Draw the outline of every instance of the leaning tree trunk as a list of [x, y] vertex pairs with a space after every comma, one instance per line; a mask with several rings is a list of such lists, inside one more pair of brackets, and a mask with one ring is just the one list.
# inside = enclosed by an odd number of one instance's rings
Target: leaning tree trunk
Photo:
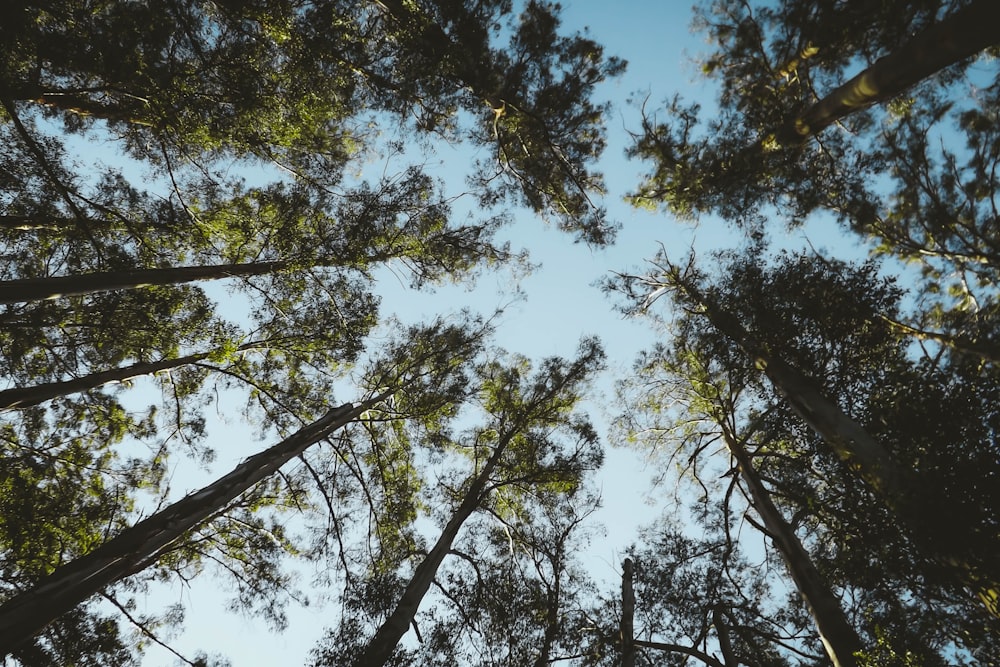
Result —
[[845, 414], [835, 402], [826, 397], [813, 380], [771, 352], [748, 332], [735, 317], [706, 297], [691, 281], [686, 280], [672, 266], [668, 276], [671, 286], [683, 293], [685, 300], [700, 308], [715, 328], [741, 348], [764, 374], [793, 410], [850, 468], [868, 484], [920, 546], [954, 574], [956, 580], [972, 592], [992, 616], [1000, 619], [1000, 584], [992, 574], [975, 565], [968, 554], [948, 553], [948, 546], [936, 542], [928, 533], [918, 502], [918, 491], [909, 470], [900, 467], [886, 449], [871, 437], [863, 427]]
[[815, 623], [828, 656], [835, 667], [857, 667], [855, 653], [862, 650], [863, 645], [855, 630], [849, 623], [838, 600], [817, 569], [796, 535], [772, 501], [769, 493], [761, 481], [745, 448], [727, 428], [723, 426], [723, 435], [729, 451], [737, 461], [741, 476], [749, 488], [753, 505], [786, 565], [794, 583]]
[[394, 610], [379, 628], [355, 664], [356, 667], [381, 667], [388, 661], [399, 642], [413, 621], [420, 603], [433, 582], [438, 569], [452, 546], [464, 522], [479, 508], [492, 473], [515, 434], [511, 432], [504, 437], [473, 481], [462, 502], [446, 525], [434, 546], [417, 567]]
[[670, 275], [670, 285], [682, 292], [686, 300], [699, 307], [714, 327], [742, 349], [763, 372], [796, 413], [855, 471], [880, 495], [892, 510], [902, 513], [908, 494], [907, 473], [895, 461], [887, 450], [821, 392], [813, 380], [772, 353], [743, 327], [737, 319], [705, 296], [696, 285], [673, 271]]
[[80, 116], [97, 118], [111, 122], [152, 127], [154, 122], [137, 112], [148, 110], [143, 106], [136, 105], [133, 109], [119, 104], [99, 102], [82, 93], [64, 90], [60, 90], [56, 87], [48, 87], [38, 84], [25, 84], [6, 87], [0, 91], [0, 95], [5, 100], [12, 102], [24, 102], [36, 104], [52, 109]]
[[288, 269], [290, 264], [286, 260], [242, 264], [230, 264], [116, 271], [67, 276], [21, 279], [0, 281], [0, 304], [7, 304], [28, 302], [117, 290], [132, 289], [153, 285], [173, 285], [199, 281], [218, 280], [232, 277], [265, 275]]
[[344, 405], [332, 409], [324, 416], [268, 449], [249, 458], [214, 483], [182, 499], [122, 532], [93, 551], [61, 566], [38, 582], [36, 586], [13, 597], [0, 605], [0, 656], [9, 655], [13, 649], [40, 632], [53, 621], [104, 588], [148, 567], [173, 547], [183, 535], [224, 508], [229, 503], [300, 454], [313, 444], [356, 419], [365, 411], [389, 395], [390, 391], [361, 403]]
[[[213, 353], [200, 353], [174, 358], [169, 358], [154, 362], [142, 362], [131, 365], [88, 374], [77, 378], [56, 382], [44, 383], [28, 387], [7, 389], [0, 392], [0, 412], [35, 406], [57, 397], [87, 391], [107, 384], [124, 382], [141, 376], [152, 375], [161, 372], [200, 362], [211, 357]], [[260, 346], [260, 343], [248, 343], [237, 347], [236, 352], [249, 350]]]
[[803, 113], [790, 118], [776, 134], [775, 138], [780, 145], [791, 146], [802, 144], [832, 124], [854, 112], [896, 97], [920, 81], [949, 66], [957, 63], [1000, 41], [1000, 3], [996, 0], [976, 0], [952, 15], [933, 25], [896, 51], [878, 60], [871, 66], [821, 99]]

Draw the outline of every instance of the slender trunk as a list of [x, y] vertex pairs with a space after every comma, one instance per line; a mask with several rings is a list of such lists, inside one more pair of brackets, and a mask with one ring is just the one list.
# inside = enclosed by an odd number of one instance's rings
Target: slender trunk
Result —
[[903, 509], [908, 495], [907, 473], [893, 459], [889, 452], [820, 391], [813, 380], [772, 353], [749, 333], [736, 318], [703, 295], [695, 285], [676, 274], [672, 277], [675, 285], [693, 302], [703, 309], [703, 313], [718, 330], [741, 348], [765, 374], [777, 391], [782, 395], [792, 408], [833, 450], [843, 460], [873, 488], [893, 511], [905, 516]]
[[[7, 389], [0, 392], [0, 412], [15, 409], [21, 409], [38, 405], [53, 398], [91, 390], [110, 383], [121, 383], [134, 378], [158, 373], [203, 361], [211, 356], [213, 352], [205, 352], [151, 362], [142, 362], [126, 366], [93, 373], [69, 380], [39, 384], [29, 387]], [[245, 351], [261, 345], [260, 343], [248, 343], [239, 347], [236, 351]]]
[[12, 231], [20, 231], [55, 230], [71, 229], [78, 226], [77, 222], [69, 219], [38, 215], [0, 215], [0, 229]]
[[838, 600], [817, 569], [796, 535], [772, 501], [769, 493], [761, 481], [745, 448], [727, 428], [723, 427], [723, 433], [728, 449], [738, 463], [741, 476], [749, 488], [753, 505], [786, 565], [794, 583], [815, 623], [828, 656], [835, 667], [857, 667], [855, 653], [863, 649], [862, 642], [848, 621]]
[[735, 654], [732, 643], [729, 627], [724, 616], [721, 605], [716, 605], [712, 610], [712, 623], [715, 628], [719, 644], [720, 651], [723, 655], [725, 667], [739, 667], [740, 663]]
[[224, 508], [229, 503], [300, 454], [313, 444], [354, 420], [373, 405], [388, 396], [391, 391], [359, 404], [346, 404], [330, 410], [326, 415], [266, 450], [248, 458], [229, 473], [203, 489], [191, 494], [122, 532], [91, 552], [61, 566], [38, 582], [34, 588], [18, 594], [0, 605], [0, 656], [8, 655], [19, 645], [38, 633], [59, 617], [106, 587], [148, 567], [172, 548], [183, 535]]
[[355, 663], [355, 667], [380, 667], [388, 661], [407, 629], [413, 622], [420, 603], [432, 584], [438, 569], [452, 546], [463, 524], [479, 507], [483, 499], [484, 491], [495, 468], [499, 462], [507, 446], [514, 436], [512, 431], [501, 441], [472, 483], [462, 502], [446, 525], [434, 546], [417, 567], [394, 610], [379, 628], [361, 655]]
[[290, 263], [285, 260], [241, 264], [232, 264], [115, 271], [68, 276], [21, 279], [0, 281], [0, 304], [8, 304], [53, 299], [65, 296], [82, 295], [106, 291], [130, 289], [152, 285], [171, 285], [191, 282], [223, 279], [231, 277], [264, 275], [288, 269]]
[[993, 363], [1000, 363], [1000, 347], [994, 343], [977, 341], [961, 336], [953, 336], [948, 334], [920, 329], [884, 316], [881, 318], [888, 323], [892, 328], [904, 334], [913, 336], [919, 340], [930, 340], [943, 345], [959, 352], [963, 352], [976, 356], [985, 361]]
[[622, 615], [620, 623], [620, 645], [622, 656], [621, 667], [634, 667], [635, 660], [634, 620], [635, 598], [633, 587], [634, 567], [632, 559], [626, 558], [623, 563], [622, 584]]
[[776, 138], [781, 145], [791, 146], [803, 143], [837, 121], [854, 112], [896, 97], [918, 82], [949, 66], [959, 62], [1000, 41], [1000, 3], [995, 0], [977, 0], [943, 20], [933, 25], [896, 51], [880, 59], [868, 68], [824, 97], [803, 113], [789, 120], [777, 133]]
[[[81, 116], [89, 116], [107, 121], [153, 127], [154, 123], [136, 113], [137, 109], [128, 109], [119, 104], [100, 102], [89, 97], [87, 92], [73, 91], [62, 91], [36, 84], [14, 86], [2, 92], [3, 97], [12, 101], [33, 103]], [[131, 97], [138, 100], [136, 96]]]
[[559, 631], [559, 612], [561, 601], [561, 583], [562, 569], [557, 563], [553, 561], [553, 585], [548, 587], [545, 626], [541, 648], [534, 667], [547, 667], [551, 662], [552, 649]]

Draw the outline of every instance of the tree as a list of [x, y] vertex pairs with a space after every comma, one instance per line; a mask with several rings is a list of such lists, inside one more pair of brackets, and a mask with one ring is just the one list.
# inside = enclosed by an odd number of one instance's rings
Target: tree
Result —
[[[106, 586], [148, 567], [172, 548], [187, 532], [215, 514], [228, 503], [274, 473], [282, 466], [334, 431], [352, 422], [396, 392], [407, 390], [410, 383], [426, 381], [428, 375], [440, 374], [441, 355], [459, 355], [478, 345], [479, 334], [461, 339], [464, 332], [431, 328], [428, 334], [454, 340], [457, 335], [462, 343], [416, 356], [406, 366], [387, 369], [398, 381], [356, 403], [349, 403], [330, 410], [320, 418], [268, 449], [249, 458], [216, 482], [184, 498], [120, 533], [88, 553], [58, 568], [40, 580], [33, 589], [21, 593], [0, 605], [0, 617], [6, 618], [0, 644], [0, 652], [8, 655], [16, 646], [42, 630], [54, 620]], [[376, 379], [384, 381], [389, 378], [383, 376]]]
[[[381, 665], [387, 662], [410, 625], [414, 624], [418, 607], [433, 583], [445, 558], [451, 551], [463, 526], [475, 512], [490, 508], [500, 517], [517, 511], [521, 497], [531, 493], [544, 493], [547, 488], [556, 493], [572, 493], [585, 473], [599, 465], [600, 455], [592, 427], [584, 420], [571, 414], [582, 389], [603, 362], [603, 353], [594, 340], [582, 344], [579, 357], [570, 361], [555, 358], [546, 360], [532, 377], [526, 377], [528, 366], [526, 360], [516, 360], [511, 365], [498, 361], [485, 363], [477, 369], [477, 390], [473, 397], [486, 413], [488, 423], [459, 437], [452, 447], [467, 449], [475, 464], [472, 474], [455, 486], [458, 503], [434, 545], [416, 566], [410, 579], [372, 638], [350, 661], [358, 665]], [[554, 437], [563, 432], [570, 442], [564, 446]]]
[[[282, 2], [242, 4], [180, 3], [164, 0], [155, 7], [131, 8], [104, 6], [86, 12], [68, 3], [51, 3], [45, 7], [18, 7], [0, 39], [9, 46], [0, 73], [0, 96], [8, 104], [36, 105], [58, 115], [71, 130], [98, 119], [125, 132], [128, 149], [142, 160], [158, 159], [145, 148], [151, 141], [169, 164], [188, 156], [205, 163], [222, 152], [276, 163], [321, 181], [340, 170], [357, 147], [351, 121], [369, 109], [387, 110], [403, 121], [416, 116], [419, 131], [454, 134], [460, 108], [478, 121], [473, 133], [476, 144], [497, 146], [500, 162], [484, 168], [522, 192], [524, 201], [540, 211], [547, 210], [591, 242], [604, 243], [610, 230], [587, 194], [600, 188], [600, 177], [585, 166], [603, 149], [599, 125], [606, 108], [588, 101], [596, 83], [621, 71], [622, 62], [604, 58], [599, 45], [581, 36], [559, 37], [554, 6], [531, 2], [516, 19], [508, 2], [490, 2], [470, 8], [459, 2], [434, 2], [418, 7], [376, 2], [347, 6], [329, 0], [297, 8]], [[530, 161], [511, 150], [514, 145], [529, 147]], [[500, 41], [509, 27], [510, 44]]]
[[[901, 638], [910, 634], [903, 617], [913, 598], [941, 600], [916, 614], [943, 614], [932, 631], [910, 645], [925, 644], [927, 658], [947, 662], [943, 652], [949, 641], [974, 651], [985, 627], [993, 626], [990, 579], [996, 567], [988, 541], [995, 539], [994, 500], [978, 491], [995, 474], [987, 414], [976, 409], [943, 412], [911, 410], [915, 402], [939, 401], [968, 382], [955, 369], [950, 390], [941, 382], [949, 371], [929, 372], [925, 361], [908, 359], [906, 346], [893, 336], [881, 314], [892, 319], [899, 295], [868, 266], [861, 270], [810, 255], [785, 257], [772, 268], [763, 267], [759, 252], [731, 254], [714, 283], [705, 283], [690, 264], [685, 272], [670, 264], [664, 271], [694, 287], [699, 295], [679, 284], [678, 303], [688, 310], [676, 323], [674, 343], [651, 353], [641, 366], [647, 392], [636, 411], [659, 423], [663, 406], [687, 395], [702, 397], [694, 414], [677, 414], [677, 426], [635, 423], [641, 438], [659, 440], [679, 436], [689, 467], [712, 442], [721, 439], [732, 447], [753, 432], [761, 445], [754, 456], [780, 502], [788, 505], [797, 526], [805, 521], [820, 540], [810, 547], [818, 570], [838, 586], [846, 586], [883, 615], [880, 628], [901, 628]], [[863, 466], [836, 460], [819, 416], [828, 397], [837, 397], [843, 417], [852, 419], [903, 474], [902, 503], [887, 513], [861, 498], [884, 496], [884, 489], [855, 483], [865, 475]], [[772, 376], [773, 358], [779, 355], [815, 388], [824, 385], [824, 392], [800, 405], [781, 373]], [[964, 517], [960, 524], [943, 518], [932, 527], [937, 508], [948, 506], [947, 515]], [[727, 422], [702, 433], [697, 425], [704, 419]], [[978, 473], [964, 466], [964, 456], [977, 460]], [[961, 585], [974, 595], [956, 600]], [[870, 647], [886, 637], [869, 633]], [[980, 391], [995, 382], [982, 377]], [[972, 497], [968, 506], [960, 497], [965, 493]], [[978, 610], [968, 598], [981, 598]], [[967, 610], [953, 615], [956, 605]]]
[[693, 660], [708, 667], [729, 667], [735, 665], [790, 665], [803, 658], [820, 658], [800, 646], [801, 634], [793, 625], [799, 620], [782, 609], [759, 570], [751, 567], [740, 553], [738, 546], [722, 537], [693, 538], [685, 535], [668, 518], [643, 531], [642, 543], [631, 548], [623, 571], [621, 587], [588, 611], [597, 632], [594, 639], [611, 650], [592, 650], [584, 665], [627, 665], [628, 646], [620, 641], [621, 624], [628, 623], [627, 604], [634, 603], [632, 622], [635, 634], [632, 643], [636, 664], [673, 665]]
[[[721, 82], [720, 117], [702, 132], [698, 132], [698, 109], [673, 100], [666, 111], [677, 119], [658, 124], [649, 118], [631, 153], [655, 162], [653, 171], [635, 195], [636, 201], [655, 206], [661, 203], [684, 215], [714, 211], [737, 223], [758, 226], [765, 220], [758, 212], [762, 203], [778, 205], [793, 224], [799, 224], [815, 209], [833, 210], [847, 225], [863, 229], [883, 202], [865, 180], [893, 167], [882, 152], [870, 147], [884, 145], [868, 113], [856, 113], [867, 106], [899, 97], [922, 78], [928, 82], [915, 94], [912, 110], [927, 106], [938, 121], [947, 110], [939, 90], [946, 89], [969, 64], [968, 57], [997, 42], [995, 5], [987, 2], [947, 3], [953, 11], [939, 18], [942, 3], [886, 1], [865, 6], [817, 5], [788, 0], [773, 7], [719, 1], [699, 9], [698, 24], [718, 47], [705, 60], [704, 71]], [[838, 120], [850, 132], [864, 138], [856, 141], [845, 132], [824, 134], [816, 145], [804, 142]], [[855, 65], [854, 57], [870, 67], [844, 84], [844, 70]], [[886, 114], [913, 115], [903, 103]], [[867, 91], [862, 96], [856, 91], [862, 80]]]
[[[373, 273], [391, 261], [418, 287], [440, 280], [467, 280], [485, 265], [519, 266], [523, 257], [492, 240], [504, 217], [496, 211], [509, 198], [551, 215], [566, 229], [595, 244], [610, 242], [613, 229], [592, 199], [603, 187], [592, 162], [601, 153], [606, 105], [591, 99], [596, 85], [624, 67], [586, 36], [561, 34], [556, 5], [435, 1], [417, 4], [159, 1], [143, 7], [57, 2], [15, 4], [0, 31], [0, 172], [2, 280], [18, 294], [2, 311], [3, 389], [10, 409], [2, 417], [12, 477], [35, 483], [43, 496], [33, 496], [23, 483], [23, 506], [52, 501], [46, 520], [72, 513], [78, 497], [53, 493], [82, 466], [92, 466], [95, 479], [84, 486], [108, 513], [36, 530], [54, 538], [25, 545], [34, 558], [5, 560], [5, 596], [20, 602], [51, 571], [71, 574], [103, 553], [116, 562], [102, 588], [77, 587], [75, 600], [101, 588], [148, 638], [152, 630], [118, 593], [135, 592], [152, 576], [187, 576], [213, 561], [237, 579], [240, 597], [272, 615], [285, 583], [279, 561], [292, 542], [271, 520], [282, 504], [329, 508], [326, 539], [349, 562], [337, 501], [347, 497], [378, 520], [378, 540], [406, 547], [420, 482], [408, 441], [365, 442], [382, 427], [368, 423], [297, 459], [301, 467], [245, 489], [232, 484], [208, 506], [173, 508], [189, 522], [180, 533], [162, 532], [163, 545], [133, 527], [137, 493], [167, 502], [162, 484], [167, 458], [182, 448], [206, 458], [203, 411], [214, 389], [240, 387], [249, 420], [276, 440], [319, 420], [360, 355], [379, 316]], [[490, 148], [470, 178], [483, 215], [463, 225], [452, 221], [454, 197], [417, 166], [369, 180], [355, 174], [379, 161], [392, 173], [402, 151], [442, 141]], [[384, 408], [386, 429], [404, 430], [397, 408], [410, 402], [409, 418], [431, 424], [446, 401], [443, 374], [436, 374], [435, 398], [414, 404], [413, 388]], [[154, 372], [164, 405], [133, 413], [127, 385], [96, 387], [138, 372]], [[236, 271], [246, 274], [231, 280], [232, 319], [215, 315], [218, 287], [200, 283]], [[54, 629], [18, 648], [22, 655], [59, 654]], [[113, 168], [78, 156], [70, 145], [100, 141]], [[150, 548], [139, 565], [110, 552], [129, 539]], [[12, 523], [0, 542], [11, 543], [34, 529], [28, 521]], [[318, 485], [328, 473], [341, 491], [357, 480], [360, 488], [341, 497]], [[151, 449], [146, 461], [129, 453], [134, 438]], [[53, 613], [74, 605], [69, 585]], [[182, 275], [190, 267], [206, 267], [195, 284]], [[158, 513], [139, 526], [156, 528], [167, 516]], [[96, 618], [82, 604], [80, 628]], [[122, 579], [147, 561], [149, 569]], [[245, 347], [266, 340], [266, 350]]]

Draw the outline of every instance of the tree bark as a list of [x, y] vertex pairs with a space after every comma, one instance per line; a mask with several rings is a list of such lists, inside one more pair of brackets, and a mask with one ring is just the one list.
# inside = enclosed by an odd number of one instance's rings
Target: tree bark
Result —
[[995, 0], [976, 0], [970, 4], [930, 27], [895, 52], [880, 59], [871, 66], [827, 95], [801, 114], [789, 119], [776, 135], [777, 142], [784, 146], [800, 145], [832, 124], [854, 112], [896, 97], [920, 81], [949, 66], [959, 62], [1000, 41], [1000, 3]]
[[620, 623], [620, 645], [622, 656], [621, 667], [634, 667], [635, 660], [634, 620], [635, 598], [633, 587], [634, 566], [632, 559], [626, 558], [623, 563], [622, 584], [622, 615]]
[[49, 230], [71, 229], [78, 226], [78, 222], [68, 219], [59, 219], [49, 216], [45, 216], [37, 215], [0, 215], [0, 229], [12, 231], [26, 231]]
[[[88, 116], [108, 121], [142, 126], [153, 127], [153, 122], [136, 114], [136, 109], [127, 109], [118, 104], [97, 102], [84, 92], [59, 90], [38, 84], [26, 84], [28, 85], [13, 86], [1, 92], [5, 100], [21, 102], [28, 102], [81, 116]], [[140, 99], [137, 95], [132, 99]]]
[[230, 264], [116, 271], [67, 276], [23, 279], [0, 281], [0, 304], [12, 304], [116, 290], [132, 289], [150, 285], [171, 285], [192, 282], [224, 279], [230, 277], [263, 275], [288, 269], [290, 265], [286, 260], [241, 264]]
[[402, 637], [413, 622], [420, 603], [432, 584], [438, 569], [451, 548], [463, 524], [479, 507], [484, 497], [484, 491], [496, 466], [516, 432], [512, 431], [501, 440], [494, 451], [472, 483], [459, 506], [446, 525], [434, 546], [417, 567], [394, 610], [382, 624], [361, 655], [355, 663], [355, 667], [381, 667], [388, 661]]
[[273, 473], [313, 444], [356, 419], [365, 411], [393, 392], [388, 392], [358, 404], [349, 403], [332, 409], [324, 416], [266, 450], [248, 458], [229, 473], [203, 489], [191, 494], [125, 530], [93, 551], [59, 567], [29, 590], [22, 592], [0, 605], [0, 656], [4, 656], [39, 632], [56, 619], [104, 588], [146, 568], [171, 549], [183, 535], [224, 508], [227, 504]]
[[[151, 362], [142, 362], [131, 365], [93, 373], [69, 380], [39, 384], [29, 387], [7, 389], [0, 392], [0, 412], [35, 406], [57, 397], [87, 391], [111, 383], [121, 383], [134, 378], [149, 375], [199, 362], [209, 358], [213, 353], [205, 352]], [[258, 347], [262, 343], [248, 343], [237, 347], [236, 352], [244, 351]]]
[[847, 620], [839, 601], [816, 568], [790, 525], [786, 522], [754, 469], [752, 460], [745, 448], [727, 428], [723, 425], [723, 435], [728, 448], [738, 464], [741, 476], [748, 486], [754, 507], [786, 565], [794, 583], [815, 623], [828, 656], [835, 667], [857, 667], [855, 654], [863, 648], [862, 642], [854, 629]]

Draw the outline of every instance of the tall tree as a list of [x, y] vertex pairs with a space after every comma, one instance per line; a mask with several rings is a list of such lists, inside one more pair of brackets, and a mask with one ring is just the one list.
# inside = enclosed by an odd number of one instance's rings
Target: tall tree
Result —
[[[928, 76], [925, 86], [914, 93], [916, 109], [925, 105], [943, 115], [947, 110], [940, 89], [953, 96], [961, 93], [948, 88], [976, 52], [997, 42], [995, 4], [987, 2], [955, 3], [888, 1], [859, 6], [821, 5], [786, 0], [773, 6], [721, 1], [702, 4], [697, 26], [705, 30], [716, 49], [705, 59], [705, 72], [718, 79], [722, 87], [719, 118], [700, 132], [697, 109], [674, 101], [666, 110], [673, 118], [661, 123], [649, 119], [632, 153], [653, 161], [654, 169], [636, 195], [637, 200], [654, 206], [662, 203], [683, 214], [718, 211], [732, 221], [755, 225], [764, 223], [759, 204], [778, 204], [793, 223], [799, 223], [817, 208], [832, 210], [848, 225], [867, 225], [871, 207], [881, 208], [879, 197], [865, 180], [891, 168], [878, 148], [883, 144], [869, 114], [857, 112], [874, 103], [901, 97], [909, 87]], [[846, 133], [824, 133], [817, 145], [803, 143], [837, 121], [864, 140], [856, 141]], [[869, 67], [845, 84], [845, 72], [859, 61]], [[906, 117], [911, 112], [902, 104], [892, 110]]]
[[171, 164], [186, 156], [205, 163], [221, 151], [277, 163], [322, 182], [339, 171], [359, 144], [350, 122], [372, 108], [389, 111], [403, 121], [416, 116], [419, 131], [443, 131], [454, 138], [464, 110], [475, 120], [472, 135], [477, 144], [497, 147], [499, 162], [484, 166], [483, 186], [496, 177], [532, 207], [549, 213], [590, 241], [603, 243], [611, 230], [589, 197], [601, 188], [600, 178], [588, 165], [604, 147], [599, 124], [607, 109], [588, 100], [598, 82], [621, 71], [622, 62], [604, 57], [599, 45], [583, 36], [559, 36], [556, 6], [531, 2], [518, 17], [510, 3], [429, 2], [418, 6], [377, 2], [346, 5], [330, 0], [296, 8], [281, 2], [217, 6], [211, 3], [181, 3], [165, 0], [153, 8], [100, 7], [88, 12], [64, 2], [44, 7], [18, 7], [0, 39], [9, 46], [0, 71], [0, 96], [7, 104], [38, 105], [60, 116], [70, 129], [97, 118], [125, 132], [127, 147], [142, 160], [152, 157], [145, 148], [151, 140]]
[[[751, 390], [740, 421], [746, 429], [769, 413], [783, 416], [765, 428], [784, 433], [781, 455], [768, 456], [767, 479], [778, 484], [785, 499], [792, 499], [798, 521], [814, 515], [831, 542], [843, 543], [838, 559], [852, 552], [879, 551], [884, 581], [896, 581], [890, 587], [922, 589], [921, 596], [940, 597], [941, 626], [951, 641], [974, 649], [963, 637], [991, 624], [994, 563], [988, 541], [995, 538], [992, 500], [978, 491], [995, 468], [990, 455], [988, 416], [976, 409], [946, 415], [931, 411], [915, 425], [912, 411], [889, 407], [905, 391], [943, 398], [940, 373], [927, 373], [926, 363], [908, 359], [906, 346], [892, 336], [880, 313], [894, 314], [897, 295], [869, 267], [861, 271], [813, 256], [789, 257], [772, 269], [761, 267], [759, 258], [735, 253], [713, 284], [701, 282], [690, 269], [682, 278], [696, 282], [700, 299], [683, 292], [678, 301], [689, 309], [678, 329], [680, 340], [673, 348], [697, 350], [701, 363], [725, 371], [716, 392], [728, 402], [740, 386]], [[820, 464], [792, 465], [812, 451], [811, 433], [819, 434], [828, 448], [828, 437], [815, 423], [824, 403], [834, 397], [842, 405], [836, 408], [882, 448], [903, 474], [902, 503], [881, 519], [850, 494], [870, 494], [849, 479], [864, 474], [862, 466]], [[747, 349], [749, 337], [753, 351], [793, 360], [800, 374], [807, 370], [814, 388], [825, 387], [822, 395], [799, 406], [777, 377]], [[948, 612], [955, 602], [956, 585], [966, 586], [984, 605], [964, 611], [981, 619], [967, 624]], [[888, 590], [872, 576], [859, 583], [854, 564], [835, 574], [871, 591]], [[964, 517], [960, 525], [944, 518], [932, 526], [935, 507], [951, 506], [948, 515]], [[881, 550], [882, 540], [898, 541], [901, 528], [910, 539], [891, 550]], [[980, 472], [972, 472], [959, 462], [965, 455], [979, 460]], [[960, 423], [967, 438], [937, 437]], [[787, 422], [793, 411], [810, 428], [797, 430]], [[839, 492], [828, 494], [817, 489], [829, 488], [830, 479], [839, 479]], [[667, 399], [655, 389], [651, 411]], [[692, 392], [707, 386], [703, 379], [694, 378]], [[975, 498], [969, 507], [958, 497], [964, 493]], [[902, 561], [893, 552], [913, 552], [917, 552]], [[731, 320], [720, 325], [713, 309]], [[884, 497], [884, 490], [868, 485], [875, 495]], [[910, 417], [898, 419], [889, 416], [903, 411]], [[983, 378], [981, 387], [992, 386], [994, 380]], [[869, 554], [865, 567], [872, 568], [873, 556]], [[955, 458], [953, 447], [967, 452]], [[955, 379], [956, 389], [968, 381]], [[669, 386], [682, 388], [686, 379]], [[965, 488], [955, 495], [947, 489]]]
[[[594, 432], [588, 423], [573, 419], [568, 415], [579, 398], [581, 389], [603, 362], [603, 351], [591, 340], [582, 349], [579, 357], [571, 361], [552, 359], [545, 361], [534, 377], [523, 378], [524, 368], [490, 364], [482, 369], [482, 395], [477, 399], [489, 414], [490, 424], [469, 434], [475, 460], [485, 457], [481, 465], [465, 483], [462, 498], [433, 547], [418, 565], [395, 607], [354, 663], [368, 667], [385, 664], [408, 627], [412, 624], [421, 601], [431, 586], [441, 564], [451, 549], [463, 525], [487, 500], [489, 495], [511, 486], [523, 492], [537, 484], [573, 488], [582, 472], [595, 465]], [[564, 429], [577, 441], [570, 451], [562, 452], [552, 438], [553, 432]], [[479, 442], [487, 443], [487, 453], [478, 452]]]
[[148, 567], [169, 550], [190, 530], [215, 514], [228, 503], [271, 475], [310, 446], [353, 421], [398, 391], [405, 391], [411, 382], [425, 382], [450, 366], [440, 358], [447, 355], [455, 358], [478, 347], [480, 333], [465, 337], [464, 332], [446, 329], [430, 328], [429, 333], [440, 341], [451, 339], [452, 345], [442, 348], [431, 347], [402, 367], [393, 366], [384, 370], [397, 378], [397, 383], [386, 386], [357, 404], [346, 404], [328, 411], [325, 415], [268, 449], [249, 458], [216, 482], [184, 498], [120, 533], [92, 551], [58, 568], [40, 580], [35, 587], [19, 594], [0, 605], [0, 617], [7, 617], [0, 643], [0, 653], [8, 654], [17, 646], [42, 630], [51, 622], [106, 586]]

